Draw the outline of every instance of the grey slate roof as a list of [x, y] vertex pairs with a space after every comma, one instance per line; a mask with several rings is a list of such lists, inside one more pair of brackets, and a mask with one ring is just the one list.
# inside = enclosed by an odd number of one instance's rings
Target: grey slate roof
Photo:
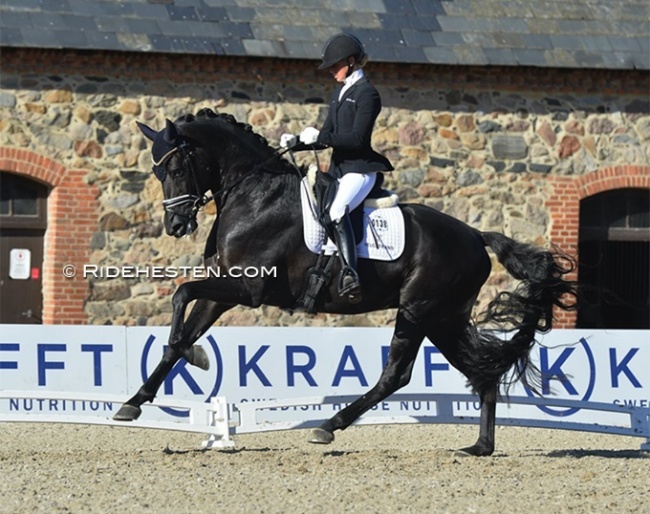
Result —
[[10, 47], [28, 47], [273, 57], [318, 60], [323, 42], [334, 33], [351, 30], [363, 40], [373, 61], [475, 65], [525, 65], [547, 67], [626, 69], [650, 69], [650, 4], [645, 0], [0, 0], [0, 45]]

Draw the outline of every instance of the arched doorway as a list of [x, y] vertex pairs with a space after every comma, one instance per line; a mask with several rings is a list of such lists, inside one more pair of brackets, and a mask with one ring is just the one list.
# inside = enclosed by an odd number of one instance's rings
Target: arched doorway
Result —
[[0, 323], [26, 324], [42, 323], [43, 300], [42, 287], [43, 255], [44, 236], [47, 225], [47, 204], [48, 188], [40, 183], [10, 173], [0, 172]]
[[577, 323], [578, 328], [609, 328], [650, 329], [650, 192], [646, 189], [626, 188], [607, 191], [582, 199], [580, 204], [579, 257], [579, 281], [583, 289], [583, 296], [579, 305]]

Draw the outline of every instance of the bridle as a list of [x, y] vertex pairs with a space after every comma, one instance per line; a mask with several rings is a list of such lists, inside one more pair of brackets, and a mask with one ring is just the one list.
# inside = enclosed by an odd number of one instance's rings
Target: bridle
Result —
[[[188, 169], [193, 181], [196, 194], [185, 194], [166, 199], [161, 202], [166, 212], [172, 213], [186, 221], [186, 225], [187, 233], [191, 233], [197, 228], [198, 224], [196, 219], [200, 208], [207, 204], [210, 200], [202, 192], [198, 183], [193, 156], [194, 152], [188, 142], [183, 140], [179, 145], [175, 146], [161, 157], [158, 161], [153, 161], [153, 172], [158, 179], [163, 182], [167, 173], [166, 167], [169, 161], [176, 153], [180, 153], [183, 163], [183, 167]], [[185, 214], [177, 210], [177, 208], [188, 204], [192, 204], [192, 208], [189, 214]]]
[[[245, 173], [231, 184], [220, 189], [210, 195], [203, 194], [199, 185], [196, 172], [195, 160], [196, 156], [195, 150], [187, 141], [182, 140], [180, 144], [172, 148], [157, 161], [153, 161], [153, 172], [162, 183], [167, 173], [166, 168], [168, 162], [175, 153], [180, 153], [184, 166], [189, 172], [193, 181], [196, 194], [188, 193], [163, 200], [162, 204], [165, 210], [187, 220], [187, 234], [192, 232], [198, 227], [197, 216], [200, 209], [212, 201], [228, 192], [248, 178], [272, 160], [281, 156], [292, 149], [288, 148], [280, 150], [276, 149], [271, 157], [260, 163]], [[189, 214], [184, 214], [175, 210], [180, 207], [191, 203], [192, 208]]]

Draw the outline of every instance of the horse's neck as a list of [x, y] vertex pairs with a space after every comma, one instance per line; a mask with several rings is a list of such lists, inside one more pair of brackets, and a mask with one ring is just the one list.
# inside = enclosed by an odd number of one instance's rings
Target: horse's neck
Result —
[[[219, 207], [221, 221], [226, 223], [220, 227], [220, 231], [229, 231], [235, 229], [239, 234], [249, 230], [256, 232], [260, 225], [276, 227], [278, 231], [291, 229], [295, 225], [300, 226], [301, 217], [300, 190], [300, 180], [297, 175], [260, 172], [243, 181], [232, 189], [225, 197], [223, 202]], [[244, 219], [250, 226], [242, 226]]]
[[[278, 157], [274, 157], [274, 153], [259, 136], [247, 133], [243, 136], [229, 125], [220, 124], [212, 126], [220, 129], [210, 134], [210, 141], [221, 140], [219, 152], [210, 152], [209, 159], [220, 172], [218, 184], [212, 183], [211, 188], [218, 200], [219, 233], [254, 234], [259, 233], [259, 227], [264, 226], [267, 230], [286, 231], [301, 227], [300, 186], [299, 172], [291, 169], [290, 164]], [[250, 155], [257, 155], [258, 159], [250, 159]]]

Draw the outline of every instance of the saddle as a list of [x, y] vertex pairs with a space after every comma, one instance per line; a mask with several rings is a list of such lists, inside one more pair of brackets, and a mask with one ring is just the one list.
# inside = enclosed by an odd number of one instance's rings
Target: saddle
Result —
[[[328, 173], [319, 173], [312, 166], [308, 173], [308, 183], [310, 192], [313, 192], [313, 199], [316, 206], [316, 215], [321, 226], [327, 231], [331, 223], [329, 216], [329, 211], [338, 191], [338, 181]], [[396, 206], [399, 201], [398, 195], [388, 190], [382, 188], [384, 180], [383, 174], [377, 174], [375, 184], [363, 202], [348, 214], [352, 223], [356, 244], [360, 243], [363, 238], [363, 220], [364, 208], [378, 209]], [[328, 237], [333, 240], [332, 234], [327, 233]]]
[[[308, 172], [302, 198], [305, 227], [310, 223], [317, 224], [321, 227], [319, 237], [309, 239], [314, 245], [307, 244], [311, 250], [319, 254], [315, 265], [307, 270], [302, 294], [298, 301], [300, 306], [306, 309], [310, 313], [316, 313], [318, 304], [324, 301], [323, 297], [332, 279], [332, 270], [337, 259], [333, 259], [333, 254], [330, 246], [326, 245], [328, 239], [334, 240], [333, 234], [329, 233], [332, 224], [329, 215], [329, 211], [338, 191], [338, 181], [329, 174], [317, 172], [316, 167], [311, 167]], [[353, 229], [355, 240], [358, 245], [363, 242], [367, 234], [369, 222], [367, 209], [384, 209], [396, 206], [399, 199], [397, 195], [386, 190], [382, 189], [383, 175], [379, 174], [373, 188], [364, 202], [349, 214]], [[401, 213], [398, 208], [390, 210], [397, 211], [397, 215], [402, 223]], [[307, 208], [304, 204], [310, 204], [311, 214], [307, 214]], [[360, 256], [368, 258], [366, 245], [366, 253]], [[311, 237], [315, 235], [314, 231], [310, 233]], [[384, 257], [379, 260], [391, 260]], [[377, 228], [371, 228], [375, 233]], [[317, 250], [312, 246], [318, 246]]]

